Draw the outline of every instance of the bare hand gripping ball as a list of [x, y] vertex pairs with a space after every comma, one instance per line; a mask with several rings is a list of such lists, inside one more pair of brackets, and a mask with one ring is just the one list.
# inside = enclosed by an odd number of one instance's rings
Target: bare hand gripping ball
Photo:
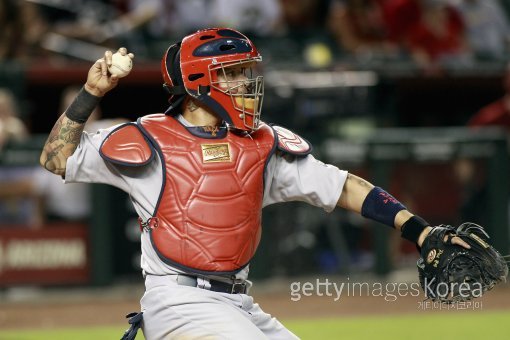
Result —
[[133, 64], [132, 59], [127, 55], [123, 55], [118, 52], [117, 52], [112, 55], [112, 62], [111, 66], [108, 67], [109, 72], [113, 75], [115, 75], [119, 77], [120, 78], [127, 76], [130, 72], [132, 68]]

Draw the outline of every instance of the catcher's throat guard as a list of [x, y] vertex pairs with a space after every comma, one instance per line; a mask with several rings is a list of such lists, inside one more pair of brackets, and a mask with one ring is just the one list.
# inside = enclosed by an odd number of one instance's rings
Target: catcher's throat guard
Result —
[[[420, 283], [425, 293], [426, 297], [436, 301], [447, 303], [470, 300], [481, 296], [500, 282], [505, 282], [508, 274], [508, 266], [503, 256], [488, 243], [489, 237], [482, 227], [476, 224], [467, 222], [462, 224], [458, 227], [444, 226], [435, 227], [426, 238], [421, 249], [421, 258], [417, 261]], [[456, 235], [470, 245], [470, 250], [451, 243], [451, 239]]]

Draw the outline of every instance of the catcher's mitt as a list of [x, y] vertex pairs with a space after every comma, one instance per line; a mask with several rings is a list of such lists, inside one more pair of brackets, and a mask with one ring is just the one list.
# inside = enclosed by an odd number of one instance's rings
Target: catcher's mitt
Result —
[[[482, 227], [473, 223], [463, 223], [457, 228], [443, 225], [433, 228], [422, 244], [421, 257], [418, 261], [420, 283], [427, 297], [433, 300], [448, 303], [459, 301], [464, 301], [481, 296], [485, 292], [491, 289], [499, 282], [505, 282], [508, 274], [508, 266], [504, 258], [488, 242], [489, 237]], [[454, 236], [460, 237], [471, 246], [471, 250], [450, 242]]]

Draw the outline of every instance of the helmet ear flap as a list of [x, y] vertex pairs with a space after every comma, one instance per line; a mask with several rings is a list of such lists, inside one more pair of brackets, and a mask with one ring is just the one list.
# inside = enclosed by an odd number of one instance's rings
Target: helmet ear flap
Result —
[[182, 75], [180, 65], [180, 52], [181, 42], [179, 42], [169, 47], [166, 54], [165, 63], [166, 67], [166, 71], [172, 82], [172, 86], [178, 86], [183, 84], [182, 79]]
[[[180, 62], [180, 54], [181, 42], [179, 42], [169, 47], [163, 61], [163, 76], [165, 80], [163, 87], [170, 95], [169, 102], [171, 104], [165, 113], [170, 114], [176, 109], [180, 107], [187, 93], [183, 83]], [[167, 83], [169, 79], [171, 83]]]

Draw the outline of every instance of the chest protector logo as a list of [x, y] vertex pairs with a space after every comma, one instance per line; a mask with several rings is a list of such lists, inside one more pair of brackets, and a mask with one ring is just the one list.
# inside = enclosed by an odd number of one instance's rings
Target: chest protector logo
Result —
[[230, 151], [230, 145], [227, 143], [218, 143], [216, 144], [201, 144], [203, 163], [216, 162], [231, 162]]
[[226, 137], [219, 139], [204, 139], [191, 134], [173, 118], [163, 115], [151, 115], [140, 119], [139, 124], [155, 145], [163, 161], [164, 183], [154, 215], [158, 223], [151, 223], [150, 235], [153, 246], [162, 260], [171, 265], [199, 273], [235, 273], [250, 262], [260, 241], [261, 231], [261, 211], [262, 207], [265, 165], [274, 148], [275, 140], [272, 129], [264, 125], [250, 136], [240, 136], [229, 132]]

